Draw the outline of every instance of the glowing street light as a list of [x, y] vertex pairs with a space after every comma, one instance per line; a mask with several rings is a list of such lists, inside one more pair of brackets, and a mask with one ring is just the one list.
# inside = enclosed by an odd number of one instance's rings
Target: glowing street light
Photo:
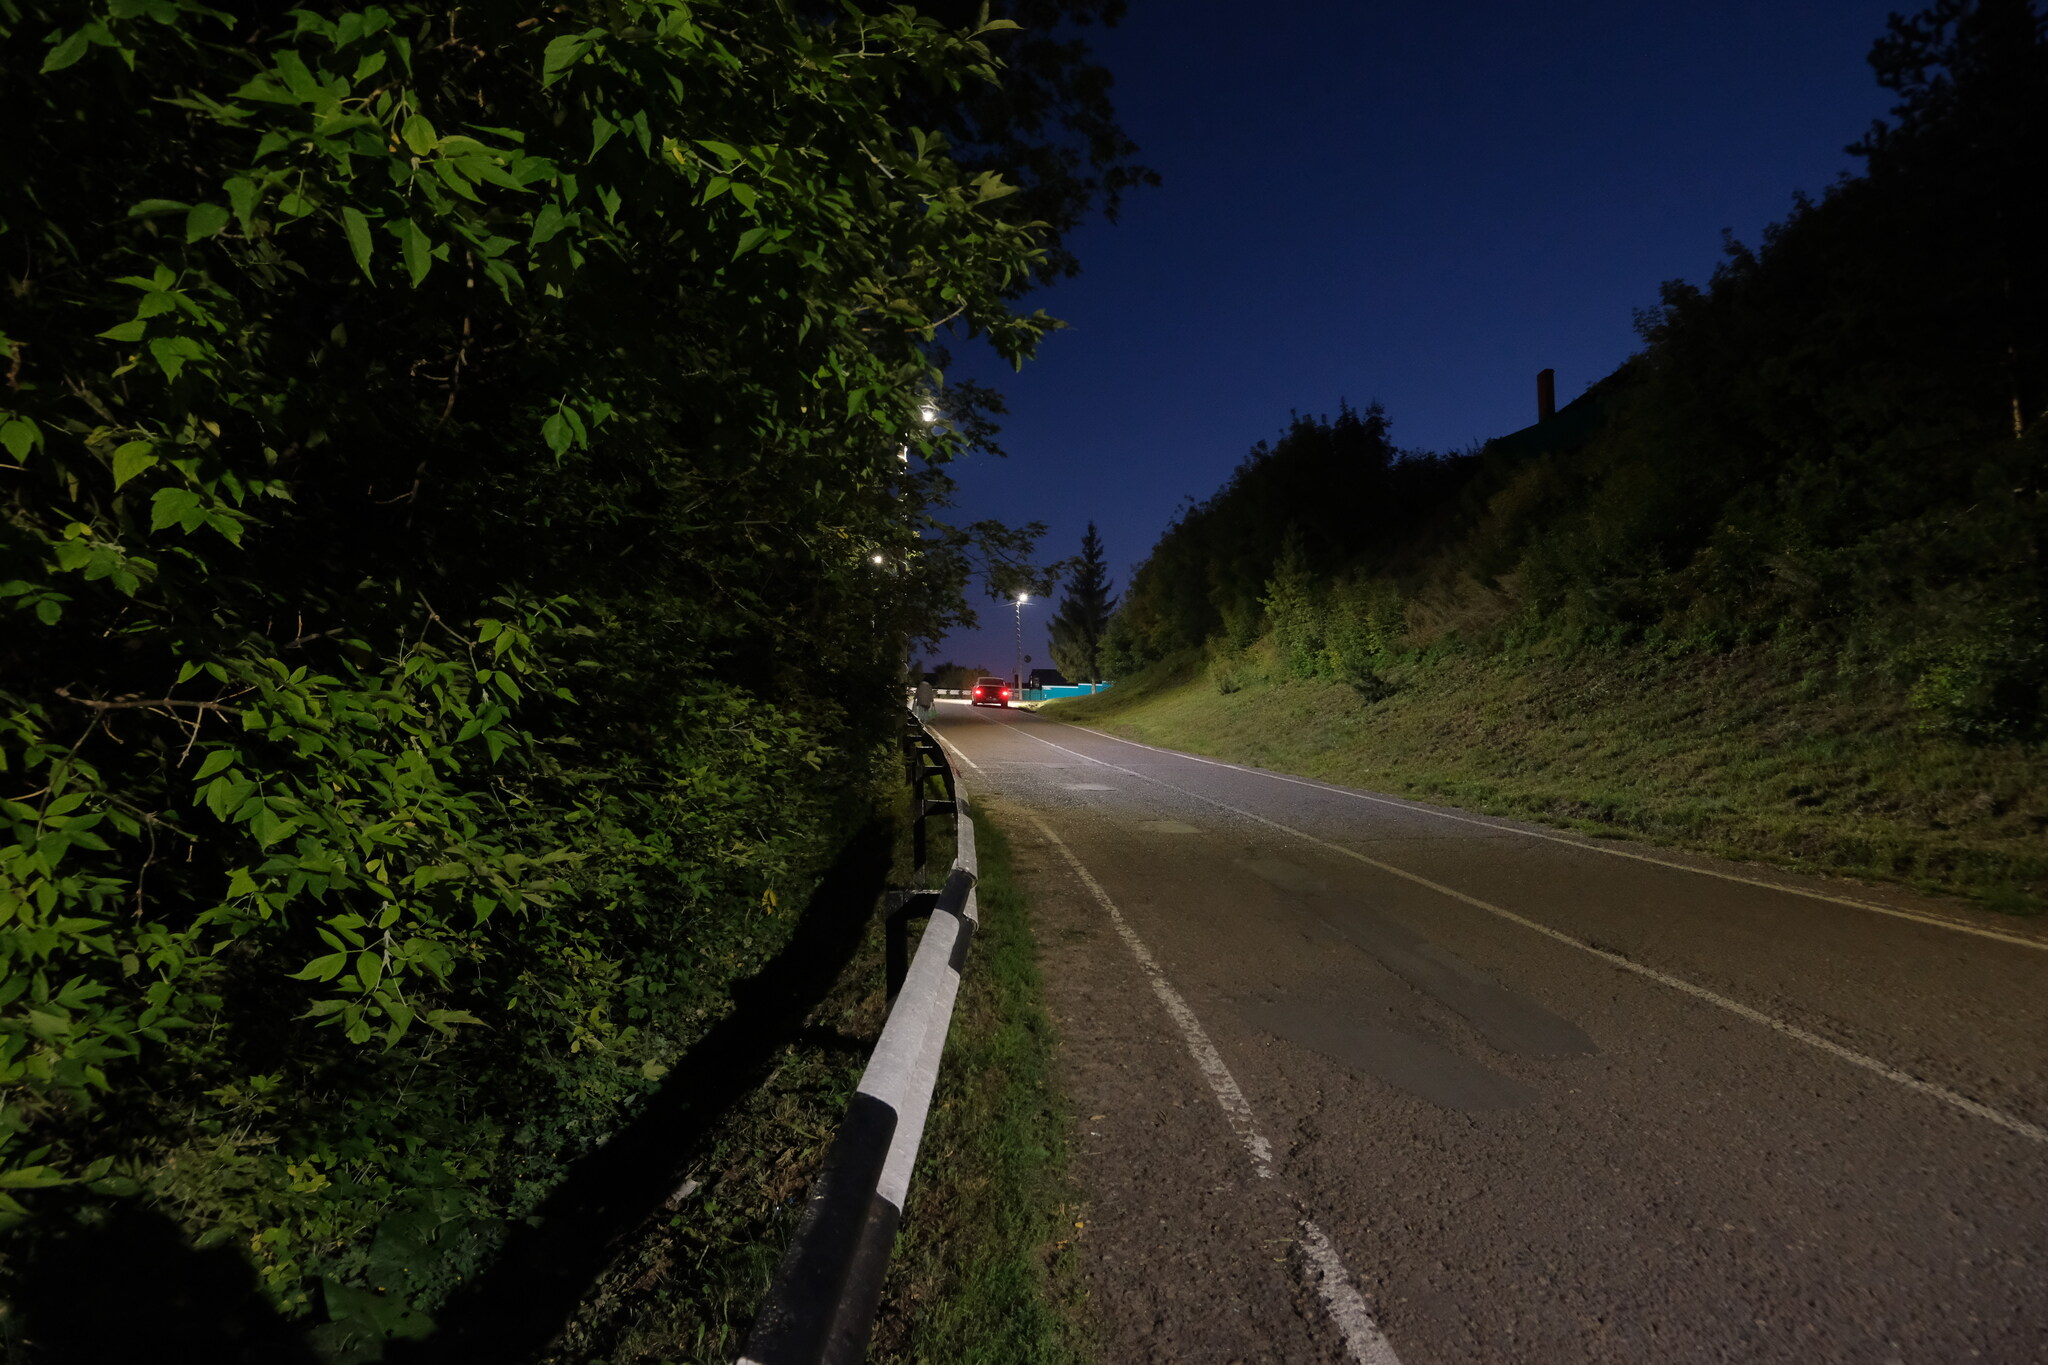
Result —
[[1023, 690], [1023, 678], [1022, 669], [1023, 655], [1021, 639], [1021, 621], [1022, 609], [1029, 599], [1029, 592], [1019, 592], [1015, 599], [1016, 635], [1016, 670], [1013, 680], [1013, 687], [1021, 701]]

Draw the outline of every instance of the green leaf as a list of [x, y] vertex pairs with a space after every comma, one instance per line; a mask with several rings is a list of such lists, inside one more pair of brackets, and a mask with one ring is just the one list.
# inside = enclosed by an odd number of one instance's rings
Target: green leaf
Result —
[[260, 194], [259, 188], [254, 181], [244, 177], [236, 177], [227, 181], [225, 187], [234, 213], [246, 232], [252, 227], [253, 214]]
[[348, 956], [347, 952], [336, 952], [315, 959], [299, 972], [291, 975], [289, 979], [313, 981], [331, 981], [345, 966]]
[[15, 460], [23, 460], [40, 438], [40, 433], [35, 423], [29, 418], [17, 417], [0, 424], [0, 443]]
[[747, 230], [742, 234], [734, 254], [735, 259], [754, 249], [774, 231], [771, 227], [758, 226]]
[[269, 803], [259, 800], [248, 803], [251, 808], [246, 824], [257, 840], [259, 848], [268, 848], [287, 835], [294, 826], [293, 822], [280, 819]]
[[403, 219], [397, 224], [396, 231], [400, 244], [402, 256], [413, 286], [417, 288], [426, 276], [432, 264], [431, 250], [427, 237], [412, 219]]
[[151, 442], [145, 441], [130, 441], [117, 448], [112, 459], [112, 470], [115, 489], [120, 488], [135, 477], [159, 462]]
[[128, 216], [133, 218], [187, 212], [193, 207], [186, 202], [163, 199], [146, 199], [130, 207]]
[[230, 815], [254, 789], [254, 784], [246, 779], [238, 779], [228, 776], [221, 776], [213, 779], [204, 790], [204, 800], [209, 810], [217, 819], [225, 821]]
[[543, 425], [543, 437], [551, 452], [558, 457], [567, 452], [572, 440], [572, 435], [569, 425], [559, 411], [547, 418]]
[[181, 488], [165, 488], [157, 491], [152, 499], [151, 530], [162, 530], [174, 524], [184, 525], [194, 520], [202, 500], [197, 492]]
[[146, 324], [143, 320], [137, 319], [119, 324], [98, 334], [99, 337], [125, 343], [141, 341], [146, 331]]
[[566, 221], [560, 206], [552, 202], [545, 205], [535, 217], [528, 246], [537, 246], [551, 239], [561, 231]]
[[158, 337], [149, 341], [148, 350], [169, 379], [175, 381], [186, 363], [197, 358], [203, 353], [198, 343], [187, 337]]
[[543, 87], [550, 85], [560, 78], [564, 71], [585, 54], [602, 31], [593, 29], [581, 34], [560, 36], [550, 41], [545, 50], [543, 65]]
[[205, 781], [233, 764], [239, 756], [238, 751], [230, 748], [219, 748], [209, 753], [194, 777], [195, 782]]
[[83, 55], [88, 44], [88, 26], [72, 33], [53, 48], [42, 63], [41, 72], [45, 74], [61, 70], [77, 62]]
[[382, 977], [383, 965], [381, 957], [374, 951], [363, 951], [356, 959], [356, 974], [366, 992], [374, 989]]
[[309, 99], [319, 93], [320, 85], [305, 64], [304, 60], [295, 50], [284, 48], [275, 52], [272, 59], [287, 88], [301, 100]]
[[424, 115], [414, 114], [406, 120], [399, 135], [409, 149], [417, 156], [424, 156], [435, 147], [439, 139], [432, 123]]
[[228, 208], [215, 204], [208, 203], [195, 206], [189, 212], [186, 219], [185, 238], [188, 244], [212, 237], [220, 232], [231, 219]]
[[357, 265], [366, 278], [370, 277], [369, 262], [374, 247], [367, 220], [360, 211], [352, 207], [344, 207], [341, 212], [344, 229]]

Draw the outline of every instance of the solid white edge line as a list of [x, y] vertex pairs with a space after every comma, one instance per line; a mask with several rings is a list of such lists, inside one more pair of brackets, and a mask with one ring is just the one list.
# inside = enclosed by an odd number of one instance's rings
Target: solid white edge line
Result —
[[1907, 1088], [2039, 1143], [2048, 1144], [2048, 1129], [1947, 1089], [1696, 984], [1639, 963], [1474, 896], [1259, 815], [1172, 785], [1156, 777], [1123, 768], [1032, 735], [1037, 742], [1201, 801], [1456, 900], [1594, 956], [1617, 967], [1700, 999]]
[[1438, 810], [1411, 802], [1150, 745], [1091, 728], [1051, 719], [1054, 724], [1159, 754], [1407, 811], [1412, 813], [1559, 844], [1579, 850], [1641, 862], [1902, 919], [2047, 952], [2048, 940], [2026, 937], [1972, 925], [1922, 912], [1900, 909], [1770, 881], [1685, 864], [1632, 851], [1584, 842], [1573, 838]]
[[940, 735], [935, 731], [930, 731], [934, 738], [950, 753], [968, 766], [972, 770], [979, 772], [981, 768], [954, 744]]
[[[1190, 1054], [1208, 1082], [1231, 1127], [1245, 1147], [1259, 1178], [1273, 1179], [1271, 1143], [1259, 1132], [1253, 1112], [1224, 1060], [1184, 998], [1171, 986], [1152, 954], [1099, 883], [1062, 839], [1033, 811], [1024, 813], [1061, 856], [1109, 916], [1116, 931], [1131, 949], [1154, 992], [1181, 1031]], [[1315, 1270], [1316, 1288], [1353, 1359], [1361, 1365], [1400, 1365], [1397, 1354], [1377, 1324], [1366, 1301], [1356, 1290], [1329, 1240], [1312, 1220], [1302, 1219], [1304, 1252]]]
[[1310, 1218], [1299, 1220], [1303, 1233], [1303, 1252], [1317, 1274], [1317, 1289], [1354, 1358], [1363, 1365], [1400, 1365], [1399, 1358], [1377, 1323], [1367, 1302], [1354, 1286], [1340, 1258], [1324, 1231]]

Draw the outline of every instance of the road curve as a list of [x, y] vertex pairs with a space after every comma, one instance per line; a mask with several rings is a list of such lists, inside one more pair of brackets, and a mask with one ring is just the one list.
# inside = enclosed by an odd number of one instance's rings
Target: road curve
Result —
[[943, 705], [935, 728], [1014, 847], [1031, 899], [1073, 1123], [1074, 1172], [1089, 1200], [1076, 1233], [1112, 1360], [1356, 1361], [1371, 1365], [1574, 1361], [1935, 1363], [2048, 1361], [2048, 938], [2031, 925], [1899, 893], [1571, 835], [1168, 753], [1017, 711]]

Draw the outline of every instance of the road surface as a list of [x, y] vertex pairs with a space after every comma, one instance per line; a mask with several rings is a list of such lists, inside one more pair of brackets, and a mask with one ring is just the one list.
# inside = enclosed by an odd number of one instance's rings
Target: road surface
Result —
[[2039, 925], [1869, 887], [1574, 835], [1172, 754], [1020, 712], [942, 704], [937, 723], [973, 795], [1012, 839], [1031, 902], [1072, 1122], [1073, 1171], [1088, 1200], [1078, 1233], [1090, 1292], [1116, 1361], [1357, 1361], [1383, 1365], [1606, 1361], [1909, 1364], [2048, 1361], [2048, 937]]

